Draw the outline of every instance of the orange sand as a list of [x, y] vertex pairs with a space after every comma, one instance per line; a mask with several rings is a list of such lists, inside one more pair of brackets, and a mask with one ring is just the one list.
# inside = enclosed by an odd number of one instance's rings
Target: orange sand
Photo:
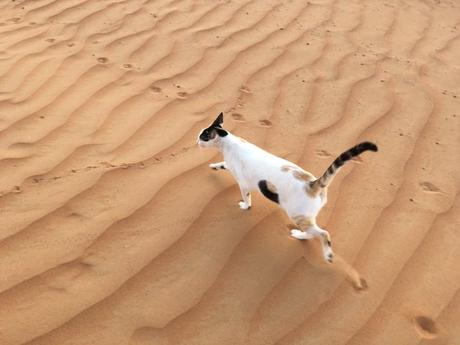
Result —
[[[460, 202], [457, 196], [460, 185], [460, 4], [453, 0], [228, 0], [2, 0], [0, 24], [0, 345], [365, 345], [460, 344]], [[255, 194], [251, 212], [238, 209], [239, 191], [229, 173], [211, 171], [206, 164], [221, 159], [217, 152], [198, 149], [195, 144], [196, 134], [222, 111], [226, 114], [225, 128], [320, 175], [338, 153], [365, 139], [376, 142], [381, 150], [375, 154], [365, 154], [342, 170], [330, 188], [329, 201], [318, 222], [330, 232], [338, 258], [333, 265], [323, 264], [318, 241], [300, 242], [289, 237], [288, 219], [274, 204]]]

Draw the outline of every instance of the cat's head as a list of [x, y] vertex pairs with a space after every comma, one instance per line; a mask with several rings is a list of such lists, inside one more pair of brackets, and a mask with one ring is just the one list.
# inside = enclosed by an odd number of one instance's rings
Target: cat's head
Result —
[[228, 132], [222, 128], [223, 118], [223, 113], [221, 112], [213, 123], [208, 127], [203, 129], [200, 133], [197, 139], [198, 146], [205, 148], [218, 147], [221, 141], [221, 139], [228, 135]]

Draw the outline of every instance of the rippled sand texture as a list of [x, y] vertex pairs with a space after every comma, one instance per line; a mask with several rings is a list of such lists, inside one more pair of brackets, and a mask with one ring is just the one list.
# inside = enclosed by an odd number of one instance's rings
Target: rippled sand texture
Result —
[[[5, 0], [0, 3], [0, 308], [0, 344], [59, 345], [257, 345], [460, 344], [460, 202], [458, 197], [460, 161], [460, 4], [453, 0], [291, 0], [207, 1], [173, 0]], [[254, 207], [249, 212], [238, 209], [239, 191], [229, 173], [211, 171], [206, 164], [221, 159], [216, 152], [196, 148], [195, 135], [221, 111], [226, 112], [226, 127], [243, 137], [320, 175], [337, 154], [363, 139], [377, 142], [380, 152], [363, 154], [341, 171], [330, 189], [328, 204], [318, 222], [330, 231], [338, 258], [333, 265], [323, 264], [318, 241], [300, 242], [289, 237], [288, 220], [276, 206], [257, 194], [253, 198]]]

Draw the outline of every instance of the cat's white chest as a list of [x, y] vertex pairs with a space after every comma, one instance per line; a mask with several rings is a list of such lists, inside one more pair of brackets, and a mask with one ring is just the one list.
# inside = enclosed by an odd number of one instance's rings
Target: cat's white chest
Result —
[[243, 144], [238, 151], [231, 151], [224, 154], [224, 158], [228, 169], [242, 187], [253, 190], [257, 188], [257, 183], [260, 178], [259, 169], [257, 162], [258, 160], [256, 156], [251, 147], [245, 147]]
[[247, 188], [251, 187], [249, 182], [250, 180], [250, 175], [249, 173], [251, 169], [247, 166], [243, 160], [237, 159], [225, 158], [226, 164], [227, 162], [227, 167], [234, 177], [238, 182], [240, 184], [244, 187]]

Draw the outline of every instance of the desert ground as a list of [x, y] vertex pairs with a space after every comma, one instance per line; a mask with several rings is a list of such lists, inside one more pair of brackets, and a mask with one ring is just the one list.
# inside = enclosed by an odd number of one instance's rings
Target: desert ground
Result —
[[[453, 0], [64, 0], [1, 0], [0, 5], [0, 319], [0, 345], [449, 345], [460, 345], [460, 121], [460, 2]], [[336, 259], [331, 265], [323, 262], [319, 240], [300, 241], [289, 237], [290, 221], [277, 206], [256, 192], [251, 211], [238, 209], [239, 189], [229, 172], [209, 170], [208, 163], [223, 160], [218, 151], [199, 149], [195, 137], [223, 111], [225, 129], [320, 176], [337, 155], [361, 141], [374, 141], [380, 152], [368, 152], [344, 166], [329, 189], [328, 201], [317, 222], [331, 233]]]

